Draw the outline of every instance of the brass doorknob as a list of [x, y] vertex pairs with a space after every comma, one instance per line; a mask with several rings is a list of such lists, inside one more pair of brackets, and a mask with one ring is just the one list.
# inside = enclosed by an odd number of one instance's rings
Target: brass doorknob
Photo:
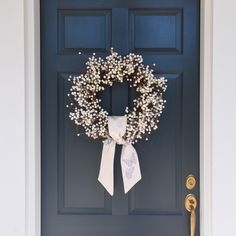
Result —
[[195, 210], [197, 206], [197, 200], [195, 195], [193, 194], [188, 194], [185, 199], [185, 207], [188, 212], [190, 212], [190, 236], [195, 236], [196, 222], [196, 215]]

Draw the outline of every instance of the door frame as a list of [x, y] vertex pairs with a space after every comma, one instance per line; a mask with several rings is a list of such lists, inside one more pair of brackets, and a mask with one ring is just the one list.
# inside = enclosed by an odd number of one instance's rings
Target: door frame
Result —
[[[26, 134], [25, 137], [26, 161], [25, 172], [26, 188], [26, 204], [25, 225], [26, 236], [41, 236], [41, 146], [41, 134], [40, 119], [41, 115], [40, 110], [40, 0], [24, 0], [24, 31], [25, 53], [25, 119]], [[201, 236], [212, 236], [212, 71], [213, 57], [212, 53], [213, 43], [213, 0], [200, 0], [200, 91], [200, 202], [200, 232]]]

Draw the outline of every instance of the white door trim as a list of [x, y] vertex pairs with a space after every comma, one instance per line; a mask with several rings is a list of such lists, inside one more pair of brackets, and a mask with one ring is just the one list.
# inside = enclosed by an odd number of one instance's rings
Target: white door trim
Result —
[[213, 91], [212, 81], [213, 50], [213, 0], [200, 0], [200, 6], [201, 4], [200, 13], [200, 203], [200, 236], [212, 236], [212, 89]]
[[41, 140], [40, 117], [40, 0], [24, 0], [24, 23], [25, 31], [24, 29], [25, 45], [25, 126], [26, 138], [25, 142], [26, 158], [25, 176], [26, 180], [26, 192], [25, 194], [26, 198], [25, 221], [26, 223], [25, 228], [26, 236], [41, 236], [41, 145], [40, 140]]
[[[24, 34], [25, 38], [25, 103], [26, 106], [25, 113], [26, 121], [25, 119], [26, 135], [25, 145], [26, 151], [26, 236], [41, 236], [41, 165], [40, 122], [40, 0], [25, 0], [24, 10], [25, 20], [25, 30]], [[200, 190], [201, 205], [200, 212], [200, 226], [201, 236], [212, 236], [212, 146], [212, 68], [213, 58], [212, 54], [213, 30], [213, 0], [201, 0], [201, 21], [200, 60], [200, 150], [200, 179], [201, 183]]]

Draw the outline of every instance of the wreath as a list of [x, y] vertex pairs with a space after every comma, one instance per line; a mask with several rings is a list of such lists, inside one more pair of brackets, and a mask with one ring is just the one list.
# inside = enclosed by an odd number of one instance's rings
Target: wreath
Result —
[[154, 70], [149, 67], [144, 65], [142, 56], [131, 53], [123, 57], [116, 52], [115, 53], [111, 47], [111, 53], [107, 56], [105, 60], [100, 57], [96, 58], [94, 53], [86, 63], [86, 72], [78, 76], [70, 76], [68, 80], [72, 83], [68, 96], [72, 97], [73, 101], [72, 105], [73, 109], [69, 114], [70, 119], [77, 125], [83, 127], [87, 136], [96, 139], [100, 138], [105, 139], [109, 137], [108, 126], [108, 112], [101, 107], [101, 101], [97, 96], [98, 93], [113, 85], [113, 83], [127, 81], [130, 87], [134, 87], [138, 93], [138, 97], [133, 100], [133, 109], [126, 107], [125, 112], [125, 116], [127, 116], [127, 125], [124, 139], [132, 144], [143, 138], [149, 139], [147, 137], [154, 129], [155, 131], [158, 127], [159, 118], [163, 110], [165, 101], [163, 98], [163, 94], [167, 88], [166, 84], [167, 80], [164, 77], [156, 78], [154, 74]]

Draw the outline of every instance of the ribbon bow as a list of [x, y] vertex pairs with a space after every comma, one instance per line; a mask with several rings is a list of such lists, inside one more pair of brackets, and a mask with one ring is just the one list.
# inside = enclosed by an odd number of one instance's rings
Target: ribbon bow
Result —
[[120, 161], [124, 187], [124, 192], [127, 193], [141, 178], [141, 174], [139, 162], [137, 153], [135, 149], [132, 144], [123, 139], [123, 137], [126, 131], [127, 121], [127, 116], [108, 116], [108, 124], [109, 138], [104, 141], [101, 161], [99, 175], [98, 180], [105, 188], [109, 193], [112, 197], [114, 193], [114, 160], [116, 144], [124, 145], [122, 147], [121, 157]]

